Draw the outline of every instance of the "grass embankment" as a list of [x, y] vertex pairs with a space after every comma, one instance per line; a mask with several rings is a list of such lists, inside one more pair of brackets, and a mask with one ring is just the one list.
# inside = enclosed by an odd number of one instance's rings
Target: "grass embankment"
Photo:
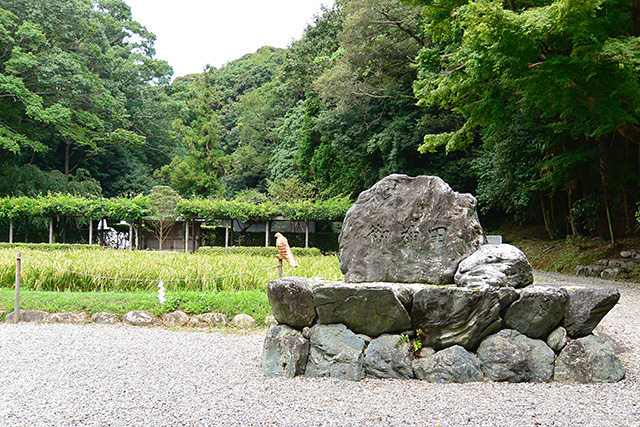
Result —
[[[23, 246], [0, 249], [0, 310], [13, 311], [14, 301], [15, 261], [17, 251], [22, 252], [21, 309], [30, 310], [85, 312], [92, 314], [101, 310], [120, 315], [132, 310], [146, 310], [158, 314], [180, 309], [190, 314], [197, 314], [212, 311], [225, 313], [229, 318], [240, 313], [251, 314], [260, 325], [271, 311], [266, 294], [268, 281], [277, 277], [277, 269], [254, 272], [277, 266], [274, 250], [256, 249], [222, 251], [214, 250], [193, 254], [83, 249], [56, 251]], [[284, 265], [284, 274], [308, 277], [317, 276], [341, 279], [337, 256], [325, 256], [316, 251], [299, 250], [296, 258], [302, 267], [294, 269]], [[166, 302], [162, 306], [157, 299], [157, 286], [161, 279], [166, 289]], [[91, 276], [73, 273], [80, 272]]]
[[[534, 269], [569, 274], [574, 274], [577, 265], [593, 265], [598, 259], [620, 258], [620, 252], [627, 250], [640, 250], [640, 237], [627, 237], [618, 239], [613, 248], [610, 242], [599, 237], [568, 237], [564, 239], [551, 240], [540, 237], [540, 234], [531, 229], [522, 229], [513, 228], [500, 230], [495, 234], [502, 234], [505, 242], [518, 247], [526, 254]], [[627, 273], [623, 274], [618, 280], [640, 282], [640, 266], [636, 266]]]

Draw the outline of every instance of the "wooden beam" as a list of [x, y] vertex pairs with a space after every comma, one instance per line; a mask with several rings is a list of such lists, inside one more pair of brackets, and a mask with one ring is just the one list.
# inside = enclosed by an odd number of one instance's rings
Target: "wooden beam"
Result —
[[185, 234], [184, 249], [185, 253], [188, 253], [189, 251], [189, 223], [188, 218], [185, 222]]
[[265, 247], [269, 247], [270, 243], [270, 227], [271, 223], [268, 219], [265, 223]]
[[49, 244], [51, 244], [55, 242], [54, 227], [54, 216], [50, 217], [49, 232]]
[[305, 222], [305, 248], [308, 248], [309, 246], [309, 222], [307, 219]]

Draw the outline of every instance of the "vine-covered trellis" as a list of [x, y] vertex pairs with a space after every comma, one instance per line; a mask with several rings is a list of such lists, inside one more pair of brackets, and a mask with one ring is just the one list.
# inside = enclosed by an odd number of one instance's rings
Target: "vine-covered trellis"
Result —
[[[347, 197], [336, 197], [324, 200], [280, 203], [271, 201], [245, 202], [230, 200], [196, 199], [181, 199], [175, 207], [176, 220], [185, 221], [186, 241], [188, 241], [189, 222], [197, 220], [223, 220], [227, 233], [224, 244], [227, 245], [229, 225], [232, 220], [247, 222], [264, 222], [266, 226], [265, 246], [269, 244], [269, 226], [271, 221], [304, 221], [306, 225], [306, 246], [308, 246], [308, 221], [341, 222], [352, 203]], [[87, 198], [68, 195], [48, 195], [33, 198], [25, 197], [14, 197], [0, 198], [0, 221], [9, 224], [9, 242], [13, 242], [14, 220], [22, 218], [45, 218], [50, 220], [49, 242], [54, 243], [54, 218], [82, 218], [89, 221], [89, 243], [92, 243], [93, 221], [107, 220], [112, 221], [125, 221], [130, 224], [130, 235], [132, 235], [134, 224], [139, 224], [146, 219], [152, 219], [148, 196], [138, 196], [131, 198]]]

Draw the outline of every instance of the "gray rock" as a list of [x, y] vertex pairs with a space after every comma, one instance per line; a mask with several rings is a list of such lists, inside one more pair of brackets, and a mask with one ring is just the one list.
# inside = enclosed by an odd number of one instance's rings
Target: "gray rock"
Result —
[[228, 323], [226, 315], [222, 313], [209, 312], [205, 313], [191, 317], [190, 322], [191, 326], [201, 328], [226, 326]]
[[547, 344], [554, 352], [559, 353], [566, 345], [568, 341], [568, 337], [566, 329], [560, 326], [550, 333], [546, 340]]
[[365, 344], [364, 340], [357, 336], [344, 325], [317, 325], [309, 329], [310, 349], [304, 376], [309, 377], [332, 377], [354, 381], [362, 379], [364, 372], [363, 361], [364, 357], [363, 352]]
[[611, 268], [607, 268], [600, 273], [600, 277], [603, 279], [608, 280], [612, 280], [616, 278], [622, 274], [623, 270], [622, 268], [617, 267], [613, 267]]
[[622, 251], [621, 250], [620, 255], [622, 258], [633, 259], [637, 260], [640, 259], [640, 251], [635, 251], [631, 250], [633, 251]]
[[487, 378], [493, 381], [522, 382], [548, 382], [553, 378], [555, 354], [542, 340], [534, 340], [514, 330], [505, 329], [486, 338], [480, 345], [477, 352], [480, 363]]
[[125, 314], [123, 318], [123, 322], [135, 326], [150, 326], [159, 323], [159, 319], [154, 315], [148, 312], [143, 310], [137, 311], [131, 311]]
[[507, 287], [520, 288], [533, 284], [533, 270], [527, 258], [523, 252], [514, 246], [506, 244], [498, 245], [483, 245], [475, 252], [460, 262], [454, 278], [456, 285], [474, 288], [481, 288], [486, 285], [494, 287]]
[[361, 333], [371, 336], [378, 336], [385, 333], [401, 332], [411, 328], [411, 319], [405, 307], [396, 294], [395, 287], [391, 284], [359, 284], [338, 283], [334, 284], [319, 286], [314, 289], [314, 298], [319, 324], [334, 324], [341, 323], [345, 325], [355, 333]]
[[384, 378], [407, 379], [413, 377], [412, 362], [413, 358], [410, 345], [407, 341], [401, 342], [401, 335], [383, 335], [372, 340], [365, 351], [364, 362], [365, 375], [374, 378]]
[[162, 315], [162, 321], [165, 326], [172, 327], [181, 327], [187, 325], [189, 322], [189, 316], [184, 312], [179, 310], [170, 313], [166, 313]]
[[[44, 320], [50, 313], [42, 311], [36, 310], [27, 311], [19, 310], [18, 320], [19, 322], [30, 323], [38, 323]], [[5, 319], [5, 323], [14, 323], [14, 318], [15, 312], [10, 312]]]
[[119, 322], [120, 321], [118, 317], [114, 314], [105, 312], [97, 312], [92, 315], [91, 318], [94, 323], [101, 324], [114, 324]]
[[345, 276], [345, 282], [388, 282], [444, 284], [453, 283], [453, 277], [460, 261], [475, 252], [486, 240], [476, 212], [477, 201], [472, 195], [455, 193], [441, 178], [428, 176], [410, 177], [406, 175], [393, 174], [381, 180], [368, 190], [361, 193], [357, 201], [346, 214], [339, 240], [340, 267]]
[[253, 327], [257, 324], [256, 323], [255, 319], [251, 316], [250, 315], [241, 313], [242, 314], [238, 314], [231, 320], [231, 325], [234, 326], [241, 328], [248, 328]]
[[264, 324], [267, 326], [269, 326], [273, 324], [279, 324], [273, 315], [266, 315], [264, 319]]
[[583, 265], [578, 265], [573, 273], [577, 276], [590, 277], [600, 277], [601, 272], [608, 268], [605, 266]]
[[518, 331], [532, 338], [546, 338], [550, 332], [560, 324], [564, 316], [567, 299], [567, 295], [565, 289], [543, 286], [533, 286], [521, 290], [519, 299], [512, 304], [507, 311], [504, 319], [507, 327]]
[[430, 382], [443, 383], [458, 383], [477, 382], [483, 380], [483, 373], [479, 362], [476, 356], [466, 350], [461, 346], [456, 345], [437, 352], [430, 356], [414, 360], [413, 367], [416, 378]]
[[622, 269], [636, 266], [638, 264], [638, 260], [632, 259], [601, 259], [596, 261], [596, 265], [601, 266], [612, 268], [622, 268]]
[[519, 299], [520, 293], [516, 289], [509, 287], [502, 287], [497, 290], [498, 292], [500, 307], [500, 316], [503, 317], [510, 306], [513, 302]]
[[591, 333], [606, 314], [616, 305], [621, 295], [617, 289], [603, 288], [587, 288], [567, 287], [565, 290], [567, 294], [567, 303], [565, 311], [563, 325], [570, 336], [575, 338], [585, 336]]
[[312, 280], [300, 277], [285, 277], [280, 279], [270, 281], [267, 290], [269, 300], [273, 314], [278, 323], [288, 325], [299, 328], [312, 325], [316, 315], [312, 287]]
[[265, 338], [262, 359], [262, 371], [264, 375], [272, 377], [276, 376], [291, 377], [304, 374], [309, 352], [309, 340], [304, 337], [301, 332], [286, 325], [272, 325], [269, 328]]
[[83, 323], [87, 320], [88, 316], [87, 314], [83, 312], [79, 314], [77, 314], [70, 312], [62, 312], [60, 313], [55, 313], [48, 315], [44, 320], [43, 318], [43, 323], [54, 323], [75, 324], [79, 324]]
[[412, 319], [416, 329], [421, 329], [425, 335], [425, 344], [437, 350], [459, 344], [469, 350], [474, 350], [484, 337], [499, 330], [501, 325], [499, 296], [497, 291], [493, 290], [482, 291], [452, 286], [427, 286], [421, 290], [415, 293], [412, 310]]
[[600, 337], [590, 335], [570, 342], [561, 352], [557, 359], [554, 378], [555, 382], [570, 383], [590, 383], [617, 382], [625, 377], [625, 369], [615, 354], [613, 347], [610, 342]]

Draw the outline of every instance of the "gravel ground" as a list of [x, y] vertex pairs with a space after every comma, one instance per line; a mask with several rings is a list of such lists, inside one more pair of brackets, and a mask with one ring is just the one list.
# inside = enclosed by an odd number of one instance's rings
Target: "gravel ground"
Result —
[[364, 380], [357, 383], [332, 379], [266, 378], [259, 371], [263, 334], [246, 335], [98, 325], [79, 326], [52, 324], [0, 324], [0, 426], [381, 426], [398, 425], [421, 426], [640, 426], [640, 284], [630, 284], [536, 272], [536, 281], [540, 283], [576, 284], [618, 287], [622, 296], [620, 302], [604, 319], [596, 332], [612, 339], [627, 370], [627, 378], [616, 384], [592, 385], [480, 383], [439, 385], [413, 380]]

